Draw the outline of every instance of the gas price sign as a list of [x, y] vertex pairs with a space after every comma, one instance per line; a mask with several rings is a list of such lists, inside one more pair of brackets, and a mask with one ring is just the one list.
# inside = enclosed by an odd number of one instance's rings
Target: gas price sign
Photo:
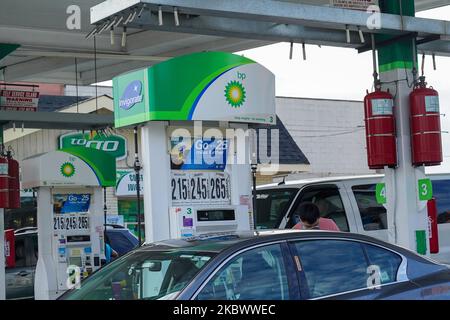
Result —
[[177, 206], [181, 206], [201, 204], [212, 205], [210, 204], [228, 205], [231, 203], [230, 178], [228, 174], [224, 172], [198, 172], [172, 171], [170, 185], [171, 189], [172, 205]]
[[54, 224], [53, 229], [55, 231], [89, 231], [89, 218], [86, 214], [80, 213], [75, 213], [71, 214], [55, 214], [53, 221]]

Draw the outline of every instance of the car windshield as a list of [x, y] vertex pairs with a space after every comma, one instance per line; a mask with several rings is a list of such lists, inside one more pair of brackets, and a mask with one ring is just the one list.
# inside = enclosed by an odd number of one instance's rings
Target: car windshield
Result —
[[147, 299], [151, 300], [172, 298], [183, 289], [216, 253], [212, 252], [200, 252], [183, 248], [160, 251], [146, 250], [137, 250], [115, 261], [92, 275], [75, 288], [65, 294], [61, 299], [66, 300], [128, 300]]
[[293, 200], [298, 190], [294, 188], [284, 188], [282, 189], [258, 190], [257, 193], [257, 215], [256, 220], [258, 229], [274, 229], [279, 227], [279, 224], [282, 218], [285, 214], [290, 204]]

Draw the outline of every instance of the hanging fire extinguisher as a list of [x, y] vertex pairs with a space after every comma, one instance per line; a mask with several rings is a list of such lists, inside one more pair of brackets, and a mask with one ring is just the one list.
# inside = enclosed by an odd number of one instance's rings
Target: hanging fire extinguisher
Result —
[[419, 166], [423, 165], [427, 166], [438, 165], [443, 161], [441, 135], [439, 101], [438, 92], [431, 87], [427, 89], [424, 75], [422, 76], [410, 95], [411, 128], [412, 154], [412, 162], [414, 166]]
[[7, 154], [8, 159], [9, 185], [9, 209], [15, 209], [20, 208], [20, 182], [19, 169], [19, 165], [18, 161], [13, 159], [9, 150]]
[[8, 159], [0, 154], [0, 208], [9, 208], [9, 165], [8, 167], [9, 162]]
[[368, 165], [370, 169], [381, 169], [385, 166], [393, 167], [397, 166], [396, 137], [395, 121], [394, 112], [394, 97], [388, 92], [382, 91], [380, 85], [375, 85], [375, 92], [369, 93], [368, 92], [364, 100], [366, 138]]
[[438, 232], [437, 213], [437, 209], [436, 200], [437, 199], [433, 198], [427, 202], [428, 220], [429, 237], [430, 253], [434, 254], [439, 253], [439, 239]]

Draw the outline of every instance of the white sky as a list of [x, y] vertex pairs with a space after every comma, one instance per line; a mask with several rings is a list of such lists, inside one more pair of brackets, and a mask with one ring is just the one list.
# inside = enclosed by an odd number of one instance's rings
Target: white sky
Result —
[[[306, 46], [307, 61], [303, 61], [301, 45], [294, 45], [293, 59], [289, 60], [290, 43], [280, 43], [272, 45], [244, 51], [238, 53], [254, 60], [263, 65], [274, 73], [276, 77], [276, 95], [294, 97], [363, 100], [366, 90], [372, 87], [372, 62], [371, 51], [359, 55], [355, 49], [348, 49], [310, 45]], [[428, 84], [433, 86], [440, 93], [440, 101], [441, 113], [446, 114], [441, 121], [443, 131], [450, 131], [450, 57], [436, 57], [437, 70], [433, 70], [432, 60], [431, 56], [426, 56], [425, 63], [425, 72]], [[440, 166], [429, 168], [434, 172], [450, 171], [450, 133], [443, 133], [444, 164]], [[446, 20], [450, 20], [450, 5], [445, 7], [417, 13], [418, 17]], [[419, 56], [419, 68], [421, 61], [421, 56]]]

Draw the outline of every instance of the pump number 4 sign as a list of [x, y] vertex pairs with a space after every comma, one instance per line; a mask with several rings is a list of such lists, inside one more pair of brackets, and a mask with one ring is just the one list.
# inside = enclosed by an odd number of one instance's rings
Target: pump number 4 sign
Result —
[[376, 185], [376, 200], [378, 204], [386, 204], [387, 200], [386, 195], [386, 184], [384, 183], [379, 183], [377, 184]]

